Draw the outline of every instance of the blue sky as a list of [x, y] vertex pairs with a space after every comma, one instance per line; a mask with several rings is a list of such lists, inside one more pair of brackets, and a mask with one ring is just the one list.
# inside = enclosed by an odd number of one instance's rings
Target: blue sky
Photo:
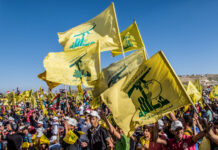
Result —
[[[37, 89], [41, 86], [47, 89], [46, 84], [37, 78], [37, 74], [44, 72], [43, 63], [44, 57], [50, 52], [62, 51], [63, 49], [58, 42], [57, 32], [62, 32], [67, 30], [89, 20], [97, 15], [110, 5], [111, 1], [107, 0], [79, 0], [75, 1], [71, 0], [0, 0], [0, 88], [0, 92], [14, 89], [18, 86], [21, 90], [32, 89]], [[160, 50], [163, 50], [177, 74], [195, 74], [218, 73], [218, 67], [217, 63], [218, 53], [218, 1], [216, 0], [137, 0], [114, 0], [120, 31], [122, 31], [132, 23], [135, 17], [144, 42], [146, 46], [149, 56], [151, 56]], [[122, 58], [122, 57], [112, 58], [110, 52], [105, 52], [101, 54], [102, 60], [102, 67], [108, 66], [109, 64]]]

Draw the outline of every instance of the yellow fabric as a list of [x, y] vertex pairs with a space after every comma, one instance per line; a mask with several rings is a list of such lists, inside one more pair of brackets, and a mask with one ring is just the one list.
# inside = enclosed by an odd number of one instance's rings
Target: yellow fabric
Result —
[[202, 97], [201, 94], [197, 89], [194, 84], [190, 81], [189, 81], [186, 92], [187, 92], [187, 93], [191, 98], [194, 104], [199, 101]]
[[47, 116], [48, 114], [47, 110], [44, 104], [42, 104], [42, 108], [43, 114]]
[[[53, 82], [48, 80], [46, 77], [46, 71], [44, 71], [44, 72], [38, 75], [38, 78], [46, 82], [46, 83], [49, 88], [49, 90], [51, 90], [61, 84], [59, 83]], [[41, 88], [41, 87], [40, 86], [40, 88]], [[40, 92], [41, 92], [41, 91], [40, 90]]]
[[131, 136], [134, 131], [136, 127], [144, 125], [153, 123], [171, 111], [175, 110], [190, 103], [191, 99], [187, 94], [183, 86], [167, 60], [164, 55], [162, 51], [160, 51], [153, 56], [148, 60], [141, 65], [138, 70], [132, 72], [128, 75], [123, 78], [110, 88], [100, 95], [103, 101], [109, 108], [112, 111], [113, 117], [118, 126], [122, 129], [125, 135]]
[[65, 142], [69, 144], [74, 144], [77, 140], [78, 138], [76, 134], [70, 130], [69, 130], [67, 134], [65, 136], [63, 140]]
[[78, 93], [82, 95], [83, 95], [83, 91], [82, 84], [78, 84], [80, 85], [77, 85]]
[[125, 58], [117, 62], [113, 63], [109, 66], [108, 67], [103, 69], [101, 74], [100, 78], [95, 85], [93, 92], [93, 96], [96, 97], [98, 96], [108, 88], [110, 87], [122, 78], [133, 71], [134, 70], [135, 70], [142, 64], [144, 60], [143, 51], [139, 50], [133, 53]]
[[99, 121], [99, 125], [104, 128], [107, 129], [108, 129], [108, 127], [105, 121], [101, 119]]
[[193, 132], [191, 128], [187, 128], [189, 129], [184, 130], [184, 134], [188, 136], [192, 136], [193, 134]]
[[42, 135], [40, 138], [40, 144], [46, 144], [50, 145], [50, 143], [48, 139], [45, 135]]
[[94, 97], [90, 103], [91, 109], [94, 110], [101, 106], [102, 102], [100, 98], [101, 97], [95, 97], [95, 99]]
[[22, 144], [22, 148], [29, 148], [29, 142], [23, 142]]
[[100, 59], [99, 42], [96, 43], [85, 47], [83, 47], [73, 51], [67, 51], [55, 53], [49, 53], [47, 57], [44, 60], [44, 66], [46, 69], [46, 77], [49, 81], [70, 85], [77, 85], [81, 84], [81, 79], [84, 86], [92, 86], [92, 82], [98, 79], [100, 70]]
[[82, 131], [77, 131], [80, 135], [84, 135], [85, 133]]
[[142, 146], [142, 148], [145, 144], [148, 145], [149, 145], [150, 141], [149, 139], [145, 139], [145, 138], [146, 137], [142, 136], [139, 141]]
[[200, 80], [198, 79], [193, 82], [193, 83], [197, 89], [200, 93], [202, 96], [202, 87], [200, 83]]
[[35, 97], [33, 96], [30, 97], [31, 108], [37, 108], [37, 102]]
[[99, 40], [101, 41], [101, 48], [100, 46], [101, 51], [105, 51], [115, 49], [119, 49], [122, 47], [121, 42], [119, 30], [113, 3], [110, 6], [97, 16], [87, 22], [73, 28], [65, 32], [59, 32], [58, 35], [59, 39], [59, 43], [64, 47], [64, 51], [76, 49], [75, 48], [91, 45]]
[[216, 86], [214, 86], [211, 91], [209, 96], [210, 98], [211, 99], [216, 98], [214, 99], [218, 98], [218, 85]]
[[[132, 24], [125, 30], [120, 34], [121, 36], [122, 43], [123, 47], [123, 51], [126, 52], [133, 50], [135, 50], [140, 49], [144, 47], [144, 44], [139, 31], [135, 20]], [[112, 50], [111, 52], [113, 56], [116, 56], [122, 54], [122, 49], [118, 49], [116, 50]]]
[[10, 105], [14, 105], [16, 102], [16, 96], [14, 92], [14, 91], [11, 92], [6, 95], [6, 97], [8, 100], [8, 104]]
[[204, 137], [203, 138], [203, 139], [199, 147], [199, 150], [211, 150], [210, 145], [210, 140], [208, 138]]

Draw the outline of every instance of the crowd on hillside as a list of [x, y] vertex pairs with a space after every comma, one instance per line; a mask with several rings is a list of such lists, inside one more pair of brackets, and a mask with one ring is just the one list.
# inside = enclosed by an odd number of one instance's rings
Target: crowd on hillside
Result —
[[198, 113], [196, 113], [191, 105], [172, 112], [162, 118], [155, 123], [142, 126], [137, 128], [132, 136], [128, 137], [123, 134], [122, 129], [117, 126], [115, 122], [110, 119], [111, 113], [107, 106], [103, 104], [95, 110], [91, 109], [90, 104], [91, 98], [85, 98], [80, 102], [76, 104], [75, 97], [69, 98], [62, 96], [59, 104], [55, 106], [55, 110], [50, 109], [50, 102], [45, 100], [44, 104], [47, 114], [41, 109], [39, 101], [37, 107], [32, 107], [30, 103], [26, 102], [22, 102], [16, 105], [8, 106], [1, 103], [0, 110], [0, 149], [5, 150], [41, 150], [45, 149], [54, 150], [61, 150], [59, 149], [69, 150], [144, 150], [205, 150], [209, 149], [214, 150], [218, 150], [218, 101], [215, 99], [208, 99], [208, 94], [205, 90], [203, 93], [203, 100], [195, 104]]

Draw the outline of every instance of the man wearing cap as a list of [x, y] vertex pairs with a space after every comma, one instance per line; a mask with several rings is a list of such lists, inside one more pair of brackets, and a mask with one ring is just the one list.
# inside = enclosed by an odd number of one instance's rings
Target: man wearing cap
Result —
[[14, 118], [10, 116], [9, 119], [8, 119], [10, 124], [13, 129], [13, 130], [17, 130], [17, 125], [14, 121]]
[[58, 117], [54, 116], [56, 117], [53, 117], [52, 128], [52, 137], [50, 139], [50, 143], [51, 145], [49, 147], [50, 150], [59, 150], [60, 148], [60, 144], [58, 142], [60, 141], [58, 140], [59, 134], [58, 136], [59, 132], [59, 124], [58, 119], [59, 121]]
[[175, 138], [167, 140], [162, 140], [164, 139], [157, 138], [157, 143], [160, 143], [166, 145], [171, 150], [194, 150], [195, 148], [195, 143], [205, 135], [205, 132], [203, 131], [199, 132], [197, 135], [189, 136], [185, 135], [184, 132], [184, 128], [181, 121], [177, 120], [176, 120], [172, 122], [171, 126], [171, 130], [175, 137]]
[[[79, 135], [76, 131], [77, 126], [77, 122], [76, 119], [72, 118], [68, 118], [70, 119], [66, 120], [64, 124], [65, 134], [64, 136], [66, 136], [70, 130], [79, 137]], [[64, 149], [65, 150], [78, 150], [79, 148], [79, 142], [77, 139], [76, 142], [73, 144], [67, 143], [64, 139], [63, 145], [62, 145]]]
[[105, 150], [109, 148], [109, 147], [112, 148], [113, 146], [113, 144], [107, 131], [107, 130], [101, 127], [98, 122], [100, 118], [98, 112], [94, 111], [92, 111], [90, 115], [91, 115], [91, 123], [92, 127], [88, 130], [88, 135], [89, 143], [83, 142], [82, 143], [83, 148], [89, 144], [90, 149], [93, 150]]

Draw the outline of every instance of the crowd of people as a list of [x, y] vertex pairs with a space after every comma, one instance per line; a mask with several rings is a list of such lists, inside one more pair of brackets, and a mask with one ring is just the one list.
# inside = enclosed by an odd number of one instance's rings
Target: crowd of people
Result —
[[99, 107], [93, 110], [90, 104], [91, 98], [84, 98], [81, 102], [77, 103], [75, 97], [71, 97], [61, 96], [60, 105], [55, 106], [55, 111], [49, 108], [50, 102], [45, 99], [45, 109], [48, 111], [46, 115], [38, 102], [38, 107], [32, 107], [29, 102], [22, 102], [16, 105], [8, 106], [1, 104], [0, 119], [0, 149], [5, 150], [41, 150], [45, 149], [54, 150], [58, 150], [62, 149], [67, 150], [142, 150], [205, 150], [209, 149], [214, 150], [218, 150], [218, 119], [217, 115], [218, 109], [218, 101], [215, 99], [208, 99], [208, 92], [203, 92], [203, 96], [201, 101], [195, 104], [197, 111], [191, 105], [179, 109], [172, 112], [160, 119], [155, 124], [148, 124], [137, 128], [132, 136], [128, 137], [123, 134], [122, 130], [111, 118], [112, 114], [104, 103]]

